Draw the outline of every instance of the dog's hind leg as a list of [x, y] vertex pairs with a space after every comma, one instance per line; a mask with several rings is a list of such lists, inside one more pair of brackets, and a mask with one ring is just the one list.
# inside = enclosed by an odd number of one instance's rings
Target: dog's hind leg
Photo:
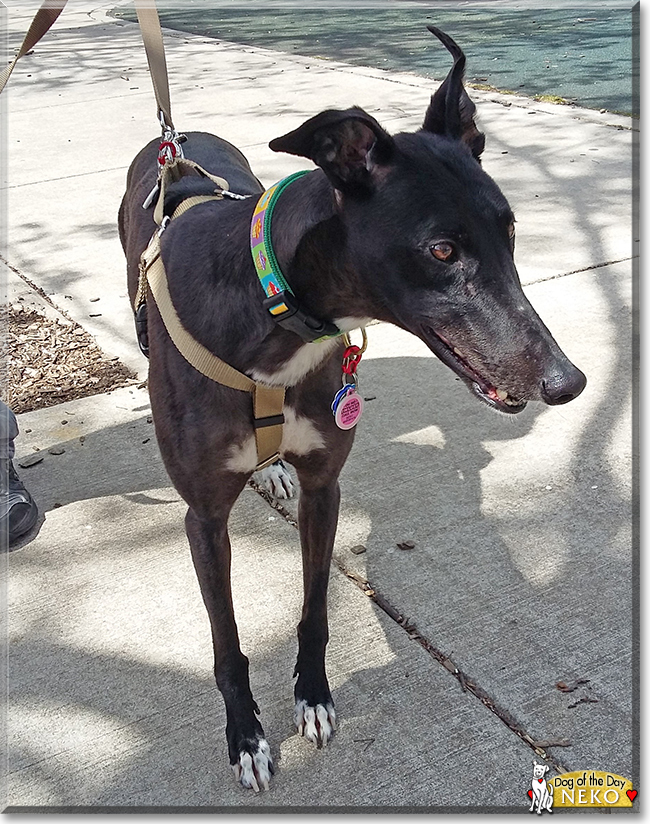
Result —
[[270, 777], [274, 771], [269, 746], [258, 718], [259, 710], [250, 690], [247, 657], [241, 652], [234, 614], [230, 582], [231, 549], [227, 528], [229, 507], [208, 518], [199, 516], [190, 508], [186, 517], [186, 529], [190, 544], [193, 561], [210, 621], [214, 648], [216, 683], [225, 701], [227, 720], [226, 732], [230, 761], [237, 780], [245, 787], [257, 790], [268, 788]]

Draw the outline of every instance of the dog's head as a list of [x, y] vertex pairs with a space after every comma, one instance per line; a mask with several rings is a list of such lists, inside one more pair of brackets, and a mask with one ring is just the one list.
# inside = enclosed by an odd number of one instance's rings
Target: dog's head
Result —
[[390, 136], [371, 115], [359, 108], [323, 111], [289, 134], [271, 141], [271, 149], [312, 158], [332, 184], [344, 233], [347, 259], [375, 316], [413, 332], [485, 402], [500, 411], [512, 413], [522, 410], [528, 400], [541, 400], [548, 404], [562, 404], [576, 398], [586, 385], [585, 375], [566, 358], [524, 295], [514, 262], [514, 216], [503, 194], [479, 163], [486, 139], [474, 122], [475, 107], [463, 87], [465, 56], [454, 40], [433, 26], [429, 27], [455, 58], [448, 76], [432, 97], [420, 131]]
[[539, 764], [534, 760], [533, 773], [533, 779], [539, 779], [543, 778], [545, 774], [549, 769], [548, 765]]

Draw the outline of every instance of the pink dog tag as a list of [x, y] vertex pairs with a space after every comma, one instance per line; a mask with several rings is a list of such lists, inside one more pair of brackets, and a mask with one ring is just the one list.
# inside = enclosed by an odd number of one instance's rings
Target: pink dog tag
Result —
[[335, 421], [338, 427], [344, 430], [352, 429], [357, 423], [362, 415], [364, 402], [362, 397], [353, 390], [344, 397], [337, 406], [335, 414]]

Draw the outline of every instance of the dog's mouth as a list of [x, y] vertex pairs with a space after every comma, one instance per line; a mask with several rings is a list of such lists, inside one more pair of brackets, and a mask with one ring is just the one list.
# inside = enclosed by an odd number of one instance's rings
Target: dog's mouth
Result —
[[422, 330], [424, 339], [427, 344], [441, 361], [450, 368], [465, 382], [476, 397], [494, 409], [509, 414], [515, 414], [522, 411], [526, 406], [526, 401], [515, 397], [505, 390], [494, 385], [484, 377], [471, 365], [463, 354], [439, 333], [429, 326], [424, 326]]

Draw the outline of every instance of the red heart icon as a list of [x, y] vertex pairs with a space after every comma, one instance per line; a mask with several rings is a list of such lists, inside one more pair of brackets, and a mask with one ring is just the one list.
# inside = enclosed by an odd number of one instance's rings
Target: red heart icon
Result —
[[540, 778], [538, 779], [537, 779], [539, 783], [541, 783], [544, 781], [542, 780], [544, 779]]
[[529, 798], [531, 798], [532, 800], [533, 794], [532, 790], [528, 790], [527, 795], [528, 793]]
[[627, 790], [626, 793], [630, 801], [635, 801], [634, 800], [637, 795], [637, 791], [635, 790]]

